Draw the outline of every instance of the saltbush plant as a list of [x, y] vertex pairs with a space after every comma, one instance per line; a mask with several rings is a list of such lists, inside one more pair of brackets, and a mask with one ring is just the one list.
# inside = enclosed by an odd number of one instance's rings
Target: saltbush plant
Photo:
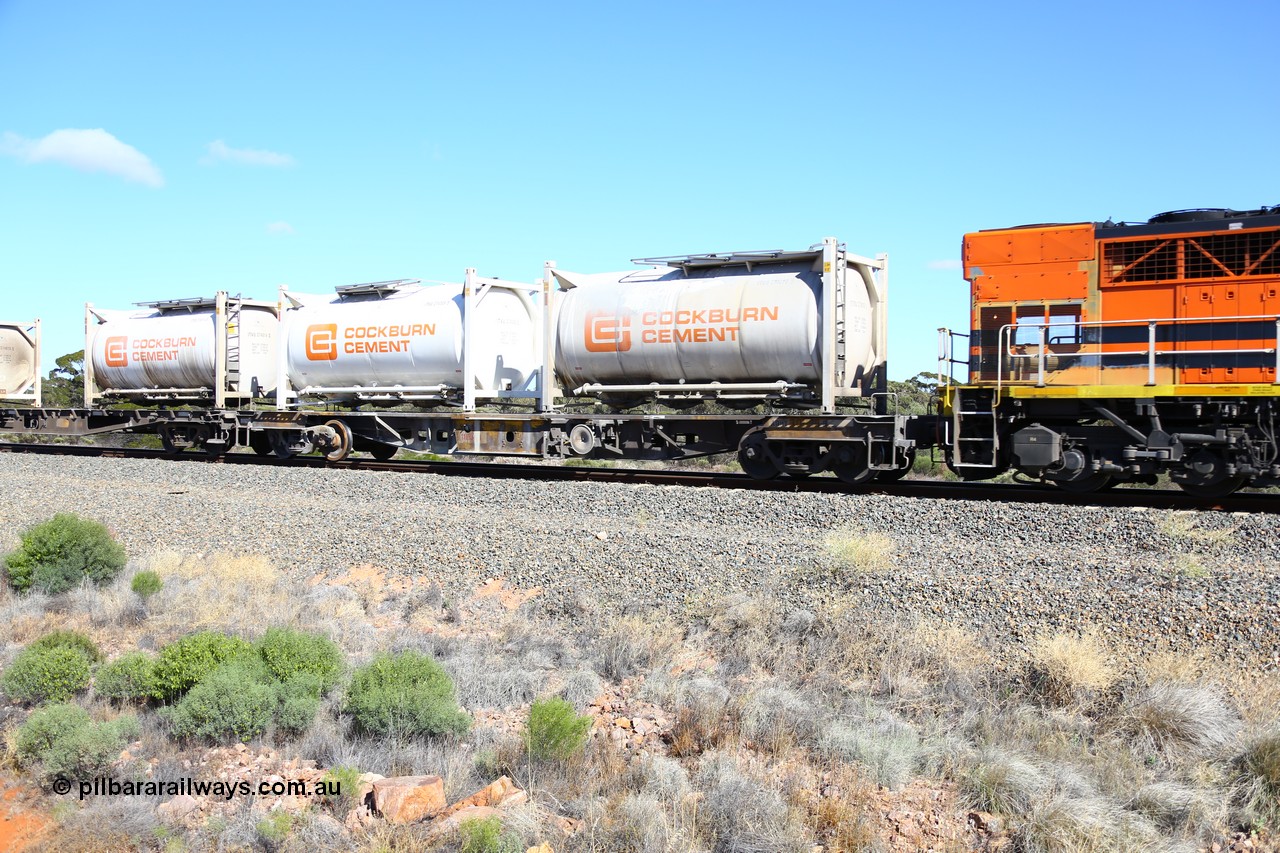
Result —
[[168, 713], [175, 735], [186, 738], [200, 738], [216, 741], [234, 739], [246, 742], [263, 733], [273, 719], [278, 701], [277, 686], [272, 683], [264, 667], [256, 660], [241, 658], [222, 664], [195, 684]]
[[548, 759], [565, 760], [580, 752], [585, 744], [592, 722], [591, 716], [577, 716], [572, 704], [562, 698], [554, 697], [537, 700], [532, 703], [525, 735], [525, 741], [530, 756], [536, 759]]
[[281, 730], [291, 734], [298, 734], [306, 731], [311, 725], [319, 708], [323, 685], [321, 677], [308, 673], [299, 673], [277, 687], [278, 705], [276, 716], [276, 723]]
[[130, 583], [131, 590], [141, 598], [144, 602], [163, 588], [163, 582], [157, 571], [145, 570], [134, 575]]
[[213, 631], [201, 631], [181, 638], [161, 649], [155, 665], [153, 699], [166, 700], [175, 698], [186, 692], [225, 663], [240, 658], [252, 656], [253, 646], [244, 639]]
[[113, 580], [126, 563], [126, 553], [103, 524], [69, 513], [59, 513], [48, 521], [30, 527], [21, 534], [19, 548], [4, 558], [5, 574], [11, 586], [20, 593], [34, 589], [50, 594], [65, 592], [87, 579], [100, 584]]
[[55, 645], [46, 647], [30, 647], [21, 651], [0, 679], [0, 689], [11, 698], [30, 703], [50, 702], [64, 702], [89, 686], [91, 660], [82, 648], [70, 646]]
[[432, 658], [414, 651], [405, 651], [395, 655], [383, 653], [355, 671], [346, 695], [346, 709], [353, 717], [358, 729], [372, 735], [398, 737], [435, 736], [464, 733], [470, 726], [470, 718], [457, 704], [454, 684], [442, 667]]
[[325, 635], [308, 633], [288, 628], [273, 627], [269, 629], [257, 644], [259, 655], [275, 677], [284, 683], [300, 675], [313, 676], [320, 684], [320, 693], [327, 692], [337, 681], [343, 670], [343, 655], [337, 645]]
[[156, 659], [143, 651], [131, 651], [100, 667], [93, 678], [96, 693], [105, 698], [123, 702], [142, 702], [154, 696], [157, 690], [156, 681]]
[[17, 755], [27, 765], [39, 764], [42, 768], [44, 781], [49, 781], [60, 776], [73, 779], [88, 779], [105, 773], [127, 741], [138, 736], [140, 727], [135, 717], [125, 716], [103, 723], [94, 723], [85, 709], [75, 704], [54, 704], [36, 710], [18, 730], [15, 743]]
[[45, 649], [59, 647], [80, 649], [91, 662], [99, 662], [102, 658], [102, 653], [92, 639], [82, 632], [67, 630], [55, 630], [40, 637], [29, 645], [28, 649]]
[[501, 820], [496, 814], [481, 818], [473, 818], [462, 821], [459, 826], [460, 853], [516, 853], [524, 847], [516, 837], [504, 831]]

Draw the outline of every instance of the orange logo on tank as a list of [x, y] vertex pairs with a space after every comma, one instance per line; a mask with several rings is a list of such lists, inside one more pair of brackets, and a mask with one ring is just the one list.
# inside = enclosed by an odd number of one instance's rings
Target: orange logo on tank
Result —
[[128, 367], [127, 336], [113, 336], [106, 339], [104, 348], [105, 362], [108, 367]]
[[338, 353], [338, 337], [336, 324], [316, 324], [307, 327], [305, 335], [305, 352], [308, 360], [315, 361], [336, 360]]
[[620, 318], [600, 312], [589, 312], [585, 318], [584, 340], [586, 351], [595, 353], [612, 352], [624, 352], [630, 350], [632, 341], [630, 327], [632, 318], [625, 316]]

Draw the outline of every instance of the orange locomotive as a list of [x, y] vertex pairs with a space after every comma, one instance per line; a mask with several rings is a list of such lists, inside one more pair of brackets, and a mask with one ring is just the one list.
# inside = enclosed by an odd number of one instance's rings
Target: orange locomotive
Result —
[[1280, 484], [1276, 423], [1280, 402], [1280, 206], [1251, 211], [1199, 210], [1166, 213], [1140, 224], [1091, 223], [1029, 226], [967, 234], [962, 248], [965, 276], [971, 284], [971, 331], [967, 336], [943, 330], [942, 359], [948, 367], [966, 362], [954, 356], [957, 338], [967, 339], [968, 382], [944, 378], [942, 441], [950, 467], [967, 479], [982, 479], [1013, 469], [1075, 491], [1092, 491], [1122, 481], [1152, 481], [1164, 471], [1183, 489], [1205, 495], [1226, 494], [1240, 487]]

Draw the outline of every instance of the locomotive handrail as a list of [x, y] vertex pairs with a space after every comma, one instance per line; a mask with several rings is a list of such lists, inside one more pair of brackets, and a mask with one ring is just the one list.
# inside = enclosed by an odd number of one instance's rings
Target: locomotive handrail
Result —
[[[1130, 320], [1062, 322], [1022, 324], [1037, 329], [1039, 340], [1035, 345], [1015, 343], [1013, 335], [1019, 324], [1004, 324], [999, 331], [1001, 358], [996, 361], [996, 393], [1004, 386], [1005, 358], [1010, 361], [1036, 359], [1036, 364], [1035, 387], [1046, 387], [1046, 363], [1052, 344], [1048, 334], [1051, 328], [1077, 330], [1075, 351], [1064, 355], [1097, 355], [1099, 368], [1107, 357], [1142, 355], [1147, 357], [1147, 387], [1156, 386], [1157, 356], [1196, 355], [1271, 354], [1275, 357], [1273, 384], [1280, 385], [1280, 315], [1262, 315], [1235, 315], [1220, 317], [1183, 317]], [[1235, 321], [1272, 321], [1275, 325], [1275, 344], [1270, 347], [1238, 347], [1231, 349], [1160, 349], [1157, 345], [1157, 330], [1158, 326], [1211, 322], [1230, 322]], [[1083, 329], [1103, 326], [1126, 327], [1147, 327], [1147, 343], [1144, 348], [1131, 350], [1102, 350], [1102, 341], [1084, 342]], [[1016, 347], [1036, 346], [1036, 353], [1018, 352]]]
[[954, 342], [955, 338], [972, 339], [970, 334], [954, 331], [946, 327], [939, 328], [938, 384], [946, 388], [957, 383], [949, 366], [944, 373], [943, 364], [952, 365], [963, 365], [967, 368], [970, 363], [966, 360], [954, 359]]

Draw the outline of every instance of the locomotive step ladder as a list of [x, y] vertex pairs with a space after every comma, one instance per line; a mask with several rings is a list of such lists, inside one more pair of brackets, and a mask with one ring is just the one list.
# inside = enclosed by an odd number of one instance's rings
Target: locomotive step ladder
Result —
[[989, 468], [998, 466], [1000, 445], [995, 407], [995, 389], [956, 387], [952, 406], [953, 466], [960, 468]]

